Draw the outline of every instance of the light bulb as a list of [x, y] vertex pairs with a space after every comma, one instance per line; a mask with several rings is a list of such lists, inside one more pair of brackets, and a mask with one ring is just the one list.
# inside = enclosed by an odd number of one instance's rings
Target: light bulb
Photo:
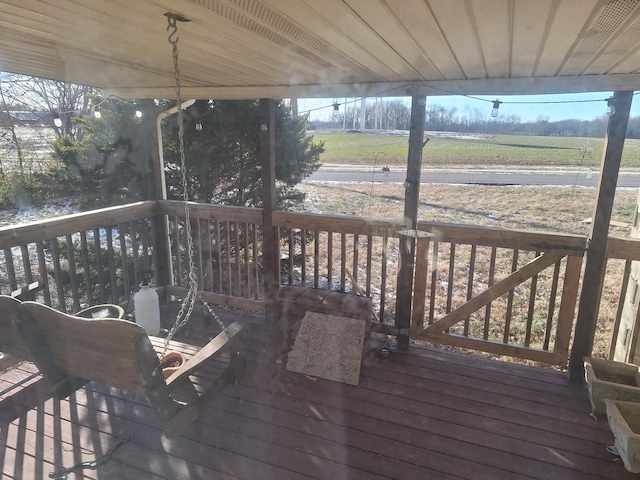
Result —
[[334, 111], [339, 111], [339, 105], [338, 103], [334, 103], [333, 105]]
[[53, 112], [53, 122], [56, 127], [61, 127], [62, 125], [62, 121], [58, 113], [57, 112]]
[[612, 116], [616, 113], [615, 105], [615, 101], [613, 97], [611, 97], [607, 99], [607, 107], [606, 112], [607, 116], [611, 117]]
[[195, 128], [198, 132], [202, 131], [203, 127], [203, 126], [200, 120], [195, 124]]
[[136, 110], [135, 115], [137, 118], [141, 118], [143, 115], [142, 111], [138, 110]]
[[98, 110], [94, 110], [94, 116], [96, 119], [100, 119], [101, 117], [101, 112]]
[[491, 117], [495, 118], [497, 117], [499, 113], [499, 109], [500, 105], [502, 102], [498, 100], [494, 100], [496, 101], [493, 101], [493, 107], [491, 113]]

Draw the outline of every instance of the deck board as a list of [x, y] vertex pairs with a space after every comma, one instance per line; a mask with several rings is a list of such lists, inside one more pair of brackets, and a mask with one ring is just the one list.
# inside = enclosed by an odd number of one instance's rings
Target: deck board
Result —
[[[604, 416], [593, 419], [584, 388], [568, 384], [564, 373], [480, 358], [428, 347], [411, 347], [411, 354], [386, 357], [366, 356], [358, 387], [287, 372], [269, 351], [270, 334], [261, 317], [221, 311], [225, 323], [240, 318], [248, 325], [241, 344], [248, 361], [247, 373], [239, 386], [229, 387], [209, 402], [197, 421], [175, 440], [164, 439], [159, 419], [145, 398], [92, 382], [62, 402], [51, 398], [51, 387], [39, 376], [0, 397], [0, 460], [4, 478], [46, 478], [50, 471], [95, 458], [130, 433], [136, 436], [116, 452], [107, 468], [113, 467], [112, 475], [86, 469], [75, 478], [100, 479], [220, 478], [225, 479], [424, 479], [561, 479], [624, 480], [637, 478], [604, 448], [614, 442]], [[28, 362], [0, 376], [0, 391], [37, 370]], [[216, 333], [214, 325], [194, 323], [186, 333], [204, 343]]]

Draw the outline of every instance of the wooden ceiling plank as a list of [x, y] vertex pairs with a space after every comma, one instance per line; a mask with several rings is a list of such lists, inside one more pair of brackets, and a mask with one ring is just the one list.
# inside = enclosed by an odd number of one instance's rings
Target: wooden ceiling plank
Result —
[[598, 56], [583, 73], [588, 75], [609, 73], [616, 65], [619, 65], [640, 48], [640, 19], [636, 10], [635, 15], [631, 16], [627, 21], [601, 50]]
[[511, 64], [511, 76], [518, 77], [527, 77], [533, 75], [548, 32], [548, 28], [557, 9], [557, 0], [538, 0], [534, 2], [527, 0], [517, 0], [514, 4], [513, 32], [516, 32], [513, 40]]
[[407, 66], [404, 60], [374, 31], [342, 0], [324, 0], [320, 2], [312, 0], [302, 0], [314, 13], [333, 25], [362, 50], [368, 54], [376, 57], [386, 68], [378, 71], [378, 75], [389, 81], [402, 81], [407, 79], [405, 74]]
[[468, 2], [472, 10], [472, 14], [477, 32], [488, 78], [506, 77], [511, 76], [511, 62], [512, 58], [511, 47], [513, 40], [511, 33], [512, 15], [512, 0], [486, 0], [482, 2]]
[[402, 26], [399, 20], [382, 0], [344, 0], [360, 18], [387, 44], [404, 63], [402, 73], [405, 79], [415, 79], [434, 80], [443, 79], [442, 75], [421, 52], [411, 36], [407, 34], [407, 30]]
[[[317, 17], [312, 15], [307, 17], [314, 20], [313, 28], [304, 28], [297, 22], [293, 20], [292, 16], [305, 7], [299, 2], [288, 3], [284, 0], [278, 2], [284, 9], [276, 8], [261, 0], [248, 0], [232, 7], [237, 13], [250, 19], [262, 28], [275, 32], [288, 42], [295, 44], [294, 50], [306, 51], [322, 59], [329, 64], [333, 65], [336, 70], [344, 71], [348, 75], [356, 79], [372, 79], [379, 80], [383, 78], [379, 76], [374, 71], [367, 69], [344, 53], [344, 45], [337, 47], [327, 42], [326, 29], [326, 22], [317, 22]], [[298, 12], [297, 16], [302, 17]], [[253, 8], [258, 6], [262, 8]]]
[[271, 0], [264, 0], [265, 4], [285, 15], [302, 28], [311, 32], [317, 37], [322, 39], [330, 48], [338, 50], [349, 60], [363, 69], [369, 72], [370, 77], [380, 80], [384, 79], [401, 80], [400, 76], [386, 65], [376, 56], [362, 48], [360, 44], [347, 35], [324, 17], [315, 12], [308, 4], [294, 0], [279, 0], [275, 2]]
[[429, 5], [441, 30], [451, 52], [454, 56], [464, 75], [465, 79], [486, 79], [486, 73], [482, 58], [482, 52], [478, 44], [474, 27], [467, 12], [466, 0], [448, 0], [444, 2], [437, 0], [429, 0]]
[[402, 2], [386, 1], [387, 5], [394, 13], [398, 20], [407, 28], [407, 34], [411, 36], [416, 47], [432, 66], [433, 70], [438, 72], [441, 78], [451, 78], [460, 79], [464, 78], [463, 73], [452, 54], [439, 26], [430, 9], [428, 3], [423, 0], [406, 0]]

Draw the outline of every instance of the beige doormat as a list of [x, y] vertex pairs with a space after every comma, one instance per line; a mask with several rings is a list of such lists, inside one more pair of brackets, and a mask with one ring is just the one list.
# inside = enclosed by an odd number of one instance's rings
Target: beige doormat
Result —
[[311, 312], [307, 312], [303, 319], [292, 350], [288, 355], [287, 368], [290, 371], [358, 386], [365, 337], [367, 330], [367, 322], [363, 320]]

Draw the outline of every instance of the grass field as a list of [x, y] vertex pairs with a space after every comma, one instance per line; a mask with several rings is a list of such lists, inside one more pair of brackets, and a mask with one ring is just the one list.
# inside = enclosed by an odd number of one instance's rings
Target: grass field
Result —
[[[429, 141], [423, 150], [423, 165], [520, 165], [596, 167], [600, 165], [604, 143], [604, 138], [560, 137], [478, 134], [447, 135], [443, 132], [429, 132]], [[374, 133], [330, 133], [314, 132], [314, 139], [325, 143], [325, 151], [322, 155], [320, 161], [327, 164], [405, 165], [407, 160], [408, 136], [386, 135]], [[622, 167], [640, 167], [640, 140], [626, 139]]]

